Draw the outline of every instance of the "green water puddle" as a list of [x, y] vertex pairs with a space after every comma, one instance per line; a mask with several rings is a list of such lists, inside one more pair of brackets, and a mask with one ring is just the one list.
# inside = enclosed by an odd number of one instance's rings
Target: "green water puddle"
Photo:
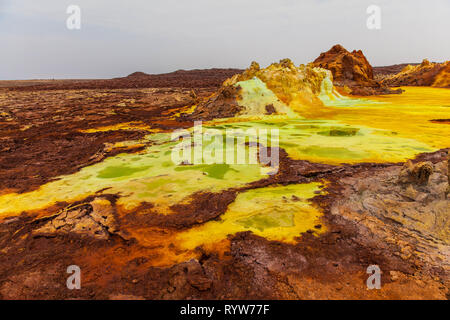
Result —
[[[46, 207], [60, 201], [73, 202], [100, 191], [121, 195], [117, 203], [130, 210], [136, 207], [143, 201], [152, 202], [164, 212], [168, 207], [186, 199], [193, 194], [200, 191], [217, 192], [266, 178], [270, 168], [257, 164], [229, 164], [225, 163], [199, 164], [184, 163], [177, 166], [172, 160], [172, 149], [181, 142], [171, 140], [170, 134], [157, 133], [148, 135], [144, 142], [152, 144], [140, 154], [121, 154], [106, 159], [100, 163], [84, 168], [74, 174], [60, 177], [55, 181], [45, 184], [35, 191], [22, 194], [8, 194], [0, 196], [0, 215], [12, 214]], [[257, 133], [262, 129], [270, 130], [279, 129], [279, 146], [285, 150], [291, 158], [331, 164], [369, 162], [396, 162], [412, 158], [418, 153], [436, 151], [427, 145], [412, 139], [403, 138], [392, 135], [392, 131], [378, 130], [362, 126], [349, 125], [336, 121], [329, 120], [281, 119], [266, 115], [263, 120], [231, 123], [221, 123], [217, 126], [212, 125], [204, 126], [203, 130], [214, 129], [222, 136], [222, 162], [226, 161], [227, 148], [226, 140], [235, 139], [231, 137], [224, 138], [225, 133], [231, 129], [238, 129], [236, 136], [246, 136], [246, 130], [254, 130], [240, 143], [245, 144], [246, 155], [252, 150], [256, 151]], [[211, 146], [211, 140], [204, 140], [202, 148], [203, 152]], [[259, 224], [267, 218], [259, 218]], [[270, 134], [267, 143], [270, 147]]]
[[200, 245], [212, 244], [238, 232], [250, 231], [257, 235], [273, 240], [292, 242], [304, 232], [311, 230], [317, 234], [325, 232], [327, 228], [319, 221], [322, 213], [311, 204], [309, 200], [321, 192], [321, 183], [309, 183], [284, 186], [273, 186], [245, 191], [239, 194], [235, 200], [228, 208], [219, 221], [211, 221], [182, 232], [177, 237], [177, 242], [182, 248], [193, 249]]

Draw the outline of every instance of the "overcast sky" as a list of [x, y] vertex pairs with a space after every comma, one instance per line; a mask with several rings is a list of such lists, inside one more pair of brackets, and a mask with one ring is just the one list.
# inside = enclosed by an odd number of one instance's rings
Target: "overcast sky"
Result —
[[[222, 67], [246, 68], [254, 59], [263, 66], [286, 57], [290, 58], [297, 64], [309, 62], [338, 42], [349, 50], [361, 49], [372, 65], [386, 65], [406, 62], [419, 62], [424, 58], [434, 61], [450, 60], [450, 0], [220, 0], [58, 0], [0, 0], [0, 79], [73, 78], [107, 78], [127, 75], [135, 71], [154, 73], [170, 72], [179, 69]], [[371, 3], [381, 7], [381, 30], [369, 30], [366, 26], [367, 15], [366, 10]], [[66, 28], [67, 7], [74, 4], [81, 8], [81, 30], [70, 30]]]

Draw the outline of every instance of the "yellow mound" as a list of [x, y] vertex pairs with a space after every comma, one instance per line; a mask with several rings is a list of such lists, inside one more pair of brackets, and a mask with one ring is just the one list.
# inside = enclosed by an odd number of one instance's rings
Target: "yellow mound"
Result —
[[332, 75], [330, 71], [310, 65], [301, 65], [297, 68], [290, 59], [284, 59], [278, 63], [274, 63], [262, 70], [255, 61], [244, 73], [236, 75], [224, 82], [224, 86], [235, 85], [241, 85], [247, 81], [254, 79], [258, 79], [263, 82], [268, 89], [285, 105], [290, 107], [293, 111], [300, 112], [304, 106], [323, 106], [321, 96], [335, 96], [336, 94], [332, 84]]

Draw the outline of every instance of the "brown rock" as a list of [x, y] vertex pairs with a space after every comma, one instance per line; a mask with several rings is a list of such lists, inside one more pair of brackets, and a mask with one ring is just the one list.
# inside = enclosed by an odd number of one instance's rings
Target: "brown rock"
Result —
[[270, 105], [266, 105], [265, 110], [266, 108], [266, 114], [270, 115], [271, 114], [276, 113], [276, 109], [274, 108], [273, 104], [268, 104]]
[[421, 64], [415, 65], [407, 65], [399, 72], [389, 76], [382, 80], [382, 84], [390, 86], [428, 86], [450, 88], [450, 61], [442, 63], [432, 63], [426, 59], [424, 59]]
[[60, 234], [65, 234], [72, 233], [86, 236], [90, 236], [95, 238], [104, 240], [109, 238], [109, 233], [114, 233], [118, 231], [117, 225], [113, 213], [113, 208], [111, 204], [108, 200], [101, 198], [97, 198], [90, 202], [69, 206], [63, 209], [49, 221], [41, 227], [33, 231], [33, 234], [38, 235], [52, 236]]
[[390, 274], [391, 281], [397, 281], [399, 278], [401, 274], [401, 272], [397, 271], [391, 271], [389, 272]]
[[350, 89], [350, 93], [354, 95], [369, 95], [378, 94], [401, 93], [401, 91], [393, 91], [382, 85], [374, 79], [373, 69], [361, 50], [350, 52], [340, 45], [339, 44], [332, 47], [329, 51], [321, 53], [319, 57], [313, 62], [314, 66], [330, 70], [333, 76], [333, 82], [335, 86]]
[[399, 175], [399, 182], [404, 183], [411, 183], [419, 185], [427, 184], [430, 176], [433, 172], [433, 166], [431, 162], [420, 162], [416, 164], [412, 164], [412, 161], [406, 162]]
[[216, 118], [231, 117], [239, 113], [243, 109], [238, 104], [235, 97], [239, 96], [240, 87], [232, 86], [223, 86], [214, 96], [207, 100], [199, 103], [192, 115], [192, 118], [197, 119], [207, 120], [211, 120]]

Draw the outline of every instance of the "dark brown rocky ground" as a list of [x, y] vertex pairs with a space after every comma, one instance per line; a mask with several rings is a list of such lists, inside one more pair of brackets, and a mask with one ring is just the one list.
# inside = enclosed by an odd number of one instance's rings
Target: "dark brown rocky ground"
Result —
[[220, 86], [224, 80], [234, 75], [243, 71], [239, 69], [224, 69], [212, 68], [214, 69], [180, 70], [164, 74], [149, 74], [142, 72], [135, 72], [125, 77], [109, 79], [96, 79], [88, 80], [84, 79], [64, 80], [36, 80], [14, 81], [0, 81], [0, 87], [4, 87], [16, 90], [26, 91], [33, 90], [55, 90], [106, 89], [149, 88], [216, 88]]

